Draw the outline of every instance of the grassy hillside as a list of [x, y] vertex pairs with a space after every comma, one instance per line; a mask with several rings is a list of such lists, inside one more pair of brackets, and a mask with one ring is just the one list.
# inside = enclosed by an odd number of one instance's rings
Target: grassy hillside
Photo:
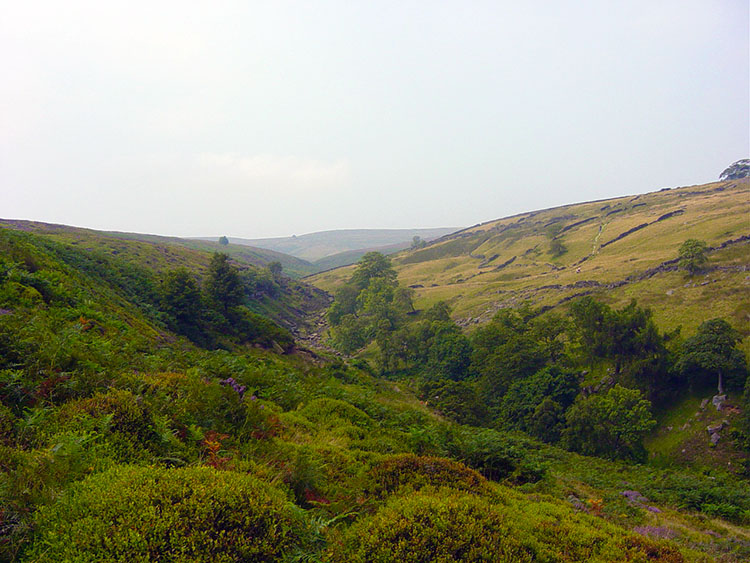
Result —
[[9, 561], [146, 560], [215, 561], [632, 561], [745, 561], [750, 555], [750, 499], [746, 482], [718, 468], [698, 471], [632, 465], [575, 455], [516, 433], [451, 423], [417, 398], [406, 383], [377, 379], [362, 362], [347, 362], [300, 349], [284, 355], [232, 339], [223, 349], [205, 350], [171, 332], [162, 320], [159, 279], [178, 265], [201, 277], [209, 270], [211, 256], [194, 250], [83, 233], [34, 233], [0, 228], [0, 559]]
[[[288, 276], [299, 277], [318, 271], [313, 265], [308, 262], [289, 255], [260, 248], [256, 248], [245, 245], [221, 245], [216, 241], [209, 241], [135, 233], [97, 231], [83, 228], [29, 221], [0, 219], [0, 227], [42, 234], [92, 250], [101, 249], [114, 255], [123, 249], [133, 247], [124, 242], [120, 243], [115, 241], [136, 241], [142, 243], [139, 247], [144, 256], [135, 256], [145, 265], [159, 269], [174, 267], [182, 260], [182, 265], [190, 265], [189, 253], [185, 249], [200, 251], [192, 256], [205, 256], [206, 252], [222, 252], [230, 255], [239, 262], [260, 267], [264, 267], [273, 262], [280, 262]], [[161, 259], [155, 255], [162, 255]]]
[[230, 242], [264, 248], [291, 255], [303, 259], [314, 262], [323, 258], [346, 252], [403, 245], [402, 248], [409, 246], [412, 242], [414, 236], [418, 236], [425, 240], [432, 240], [454, 231], [454, 228], [434, 228], [430, 229], [353, 229], [318, 232], [296, 236], [261, 239], [252, 239], [230, 238]]
[[[25, 221], [0, 220], [0, 227], [5, 227], [10, 232], [26, 233], [36, 236], [40, 244], [52, 245], [70, 254], [73, 267], [79, 267], [83, 261], [95, 264], [109, 264], [112, 260], [119, 268], [134, 272], [149, 285], [152, 300], [157, 299], [156, 293], [157, 287], [167, 272], [180, 268], [187, 268], [197, 278], [205, 277], [212, 254], [219, 251], [228, 255], [242, 272], [263, 272], [262, 267], [274, 261], [296, 264], [303, 262], [291, 257], [283, 257], [274, 252], [233, 245], [227, 245], [152, 235], [103, 232], [67, 226]], [[327, 306], [329, 296], [309, 285], [282, 276], [278, 283], [278, 295], [270, 296], [259, 291], [246, 303], [250, 309], [268, 317], [293, 332], [305, 333], [307, 324], [313, 315]]]
[[[745, 335], [750, 334], [750, 240], [750, 181], [746, 179], [659, 191], [642, 195], [567, 206], [521, 214], [469, 228], [444, 237], [419, 250], [400, 253], [393, 259], [401, 283], [415, 289], [417, 307], [425, 308], [441, 299], [453, 306], [454, 316], [464, 323], [485, 322], [498, 310], [528, 301], [537, 306], [558, 308], [577, 296], [592, 294], [614, 306], [622, 306], [635, 296], [640, 304], [651, 307], [658, 325], [668, 330], [681, 326], [690, 332], [709, 317], [724, 316]], [[711, 248], [706, 273], [687, 277], [674, 262], [681, 244], [688, 238], [704, 240]], [[307, 280], [329, 292], [351, 276], [352, 267], [314, 275]], [[553, 246], [560, 243], [564, 252], [556, 256]]]

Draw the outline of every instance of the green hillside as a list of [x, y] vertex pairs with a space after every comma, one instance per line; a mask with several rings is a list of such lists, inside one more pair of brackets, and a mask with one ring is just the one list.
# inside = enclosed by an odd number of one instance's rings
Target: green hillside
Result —
[[[614, 306], [623, 306], [636, 295], [639, 303], [652, 308], [658, 324], [668, 330], [680, 326], [693, 331], [701, 322], [715, 316], [725, 316], [745, 334], [750, 334], [750, 283], [747, 279], [750, 261], [750, 180], [742, 179], [535, 211], [482, 224], [443, 237], [420, 250], [406, 251], [393, 258], [400, 282], [416, 290], [416, 306], [423, 309], [442, 299], [452, 305], [454, 318], [465, 324], [488, 321], [499, 309], [518, 306], [526, 300], [536, 306], [556, 308], [576, 297], [591, 294]], [[710, 246], [709, 267], [700, 275], [688, 277], [676, 267], [679, 246], [689, 238], [704, 240]], [[352, 267], [315, 275], [307, 280], [330, 292], [351, 275]], [[559, 244], [562, 254], [556, 254], [552, 247]]]
[[[247, 305], [252, 311], [266, 316], [295, 333], [305, 334], [312, 315], [326, 307], [330, 298], [322, 291], [283, 275], [274, 280], [265, 266], [274, 262], [282, 263], [277, 253], [261, 250], [259, 254], [247, 247], [214, 244], [161, 236], [103, 232], [60, 225], [22, 221], [0, 220], [0, 227], [6, 227], [10, 232], [27, 233], [44, 245], [51, 245], [75, 256], [72, 266], [80, 268], [83, 263], [108, 264], [112, 261], [118, 265], [110, 268], [124, 269], [148, 284], [150, 305], [155, 307], [157, 285], [167, 272], [182, 268], [189, 270], [197, 280], [206, 275], [213, 252], [221, 252], [228, 255], [246, 278], [258, 278], [261, 289], [248, 289]], [[300, 261], [291, 257], [286, 257], [294, 264]]]
[[[247, 264], [264, 267], [273, 262], [281, 263], [288, 276], [299, 277], [318, 271], [313, 265], [308, 262], [289, 255], [260, 248], [256, 248], [245, 245], [221, 245], [217, 241], [190, 239], [135, 233], [113, 232], [105, 232], [82, 228], [29, 221], [0, 219], [0, 227], [42, 234], [75, 244], [87, 244], [86, 248], [94, 249], [100, 246], [109, 252], [118, 252], [118, 245], [114, 243], [115, 239], [126, 241], [141, 241], [152, 245], [141, 245], [141, 249], [158, 248], [160, 254], [186, 254], [181, 250], [188, 249], [209, 252], [223, 252], [231, 255], [234, 259]], [[146, 261], [145, 264], [157, 267], [165, 262], [150, 257], [151, 262]], [[127, 248], [123, 244], [119, 248]]]
[[[306, 348], [298, 338], [314, 330], [330, 297], [269, 267], [259, 268], [232, 257], [160, 240], [134, 240], [108, 233], [6, 222], [0, 233], [0, 561], [456, 561], [741, 562], [750, 558], [750, 491], [740, 455], [726, 432], [711, 464], [674, 463], [669, 436], [656, 429], [649, 438], [665, 456], [644, 462], [599, 452], [593, 457], [559, 448], [517, 429], [456, 416], [471, 405], [465, 380], [430, 388], [427, 398], [419, 382], [424, 373], [381, 374], [366, 360]], [[418, 347], [425, 352], [442, 350], [435, 337], [445, 337], [450, 346], [462, 342], [441, 308]], [[386, 271], [368, 273], [384, 292], [403, 297]], [[687, 396], [664, 425], [681, 423], [696, 407]], [[366, 314], [388, 308], [373, 291]], [[743, 411], [725, 413], [734, 428], [743, 428]], [[452, 366], [453, 358], [442, 356], [429, 366]], [[505, 365], [488, 358], [484, 365], [493, 373]], [[693, 426], [715, 422], [708, 411]], [[427, 312], [405, 316], [419, 323], [428, 318]], [[732, 405], [745, 408], [733, 389]], [[542, 377], [561, 375], [545, 367]]]

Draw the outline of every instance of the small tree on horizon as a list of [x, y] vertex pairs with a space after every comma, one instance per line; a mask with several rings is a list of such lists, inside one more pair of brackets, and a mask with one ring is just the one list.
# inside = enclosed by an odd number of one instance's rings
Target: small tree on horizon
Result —
[[218, 239], [218, 243], [221, 245], [225, 246], [229, 244], [229, 241], [227, 237], [226, 236], [222, 236]]

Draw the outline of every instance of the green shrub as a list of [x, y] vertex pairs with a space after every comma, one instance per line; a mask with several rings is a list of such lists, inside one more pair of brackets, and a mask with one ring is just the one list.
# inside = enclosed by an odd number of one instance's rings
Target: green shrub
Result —
[[47, 432], [69, 432], [81, 428], [103, 431], [117, 442], [121, 442], [123, 453], [122, 459], [127, 460], [129, 455], [133, 455], [132, 446], [154, 450], [160, 443], [160, 436], [155, 432], [151, 413], [141, 397], [122, 389], [96, 394], [89, 398], [70, 401], [61, 407], [54, 417], [51, 428]]
[[465, 381], [457, 381], [438, 379], [425, 381], [420, 387], [420, 394], [422, 398], [426, 399], [431, 407], [437, 410], [444, 416], [461, 424], [473, 425], [477, 426], [481, 425], [487, 420], [488, 412], [485, 404], [476, 389], [475, 384]]
[[478, 429], [471, 427], [465, 427], [454, 430], [446, 446], [449, 455], [481, 473], [485, 478], [497, 481], [507, 480], [513, 483], [520, 484], [539, 481], [547, 471], [536, 452], [540, 445], [529, 439], [490, 429]]
[[404, 454], [386, 458], [375, 465], [371, 470], [370, 475], [373, 481], [373, 493], [379, 496], [389, 494], [405, 486], [412, 486], [416, 491], [426, 486], [441, 487], [447, 487], [467, 492], [482, 493], [487, 491], [488, 487], [485, 478], [475, 471], [457, 462], [443, 458]]
[[64, 561], [137, 561], [148, 560], [226, 562], [233, 561], [275, 561], [295, 544], [301, 525], [281, 494], [252, 476], [202, 467], [172, 469], [120, 466], [75, 484], [56, 502], [39, 510], [36, 519], [37, 533], [27, 559], [41, 562]]
[[300, 409], [300, 413], [311, 421], [329, 426], [331, 425], [335, 426], [340, 425], [342, 421], [351, 423], [358, 427], [368, 428], [372, 426], [373, 420], [363, 411], [346, 402], [337, 399], [323, 398], [319, 398], [311, 401]]
[[408, 497], [395, 497], [374, 515], [359, 521], [348, 530], [340, 545], [329, 547], [328, 561], [353, 563], [357, 562], [382, 563], [397, 561], [401, 563], [432, 562], [522, 562], [535, 560], [533, 549], [521, 543], [525, 540], [512, 533], [499, 507], [482, 498], [449, 490], [441, 490], [438, 494], [419, 493]]

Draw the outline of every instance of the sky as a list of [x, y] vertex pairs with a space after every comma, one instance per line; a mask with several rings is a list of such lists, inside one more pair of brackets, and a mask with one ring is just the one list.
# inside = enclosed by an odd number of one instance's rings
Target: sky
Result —
[[469, 1], [315, 1], [67, 1], [0, 0], [0, 216], [102, 229], [182, 236], [272, 237], [343, 228], [463, 227], [521, 212], [560, 205], [714, 181], [733, 161], [750, 156], [749, 14], [747, 0]]

